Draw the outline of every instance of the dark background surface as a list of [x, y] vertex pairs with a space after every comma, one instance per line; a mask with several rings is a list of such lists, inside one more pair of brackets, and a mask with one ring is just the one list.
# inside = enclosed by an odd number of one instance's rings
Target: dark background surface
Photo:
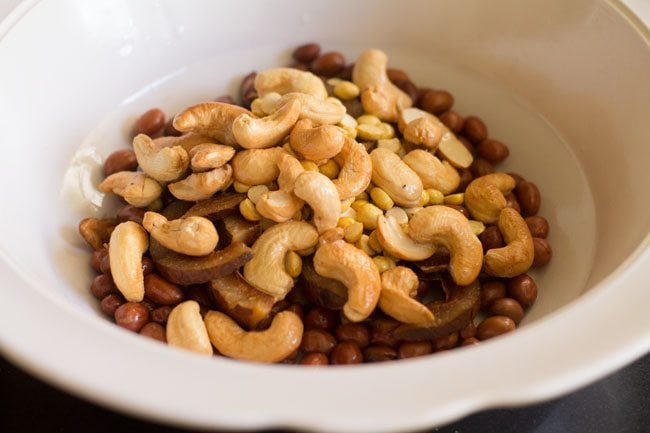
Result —
[[[499, 433], [650, 433], [650, 355], [647, 355], [631, 365], [587, 387], [559, 399], [523, 408], [491, 410], [475, 414], [449, 425], [431, 430], [440, 433], [472, 433], [476, 432]], [[178, 433], [187, 431], [154, 424], [117, 414], [71, 396], [49, 386], [29, 376], [0, 356], [0, 433], [27, 432], [104, 432], [137, 433], [147, 432]]]

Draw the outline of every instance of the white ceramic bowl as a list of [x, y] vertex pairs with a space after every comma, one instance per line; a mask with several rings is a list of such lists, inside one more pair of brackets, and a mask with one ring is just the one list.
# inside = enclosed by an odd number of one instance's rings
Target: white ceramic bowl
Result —
[[[120, 411], [172, 423], [202, 427], [252, 428], [275, 426], [344, 431], [391, 431], [429, 427], [487, 407], [524, 404], [559, 395], [599, 378], [646, 352], [650, 346], [649, 242], [650, 132], [650, 53], [648, 28], [618, 1], [405, 1], [210, 1], [46, 0], [23, 3], [0, 27], [0, 142], [3, 148], [0, 230], [2, 297], [0, 304], [0, 346], [4, 354], [36, 375], [67, 390]], [[206, 359], [152, 342], [122, 330], [101, 317], [87, 289], [91, 278], [87, 252], [75, 231], [81, 216], [97, 213], [103, 197], [94, 189], [102, 160], [111, 150], [127, 145], [127, 130], [135, 115], [157, 105], [170, 114], [191, 103], [235, 91], [239, 79], [250, 70], [285, 64], [292, 47], [311, 39], [354, 58], [365, 47], [386, 49], [392, 64], [408, 70], [416, 83], [452, 90], [460, 113], [481, 115], [490, 127], [490, 135], [509, 143], [512, 152], [505, 169], [514, 169], [538, 184], [544, 197], [541, 213], [550, 219], [554, 259], [547, 269], [533, 273], [541, 290], [538, 300], [518, 332], [479, 345], [421, 359], [357, 367], [310, 369], [276, 365], [254, 365], [223, 359]], [[641, 1], [635, 6], [650, 16], [650, 6]]]

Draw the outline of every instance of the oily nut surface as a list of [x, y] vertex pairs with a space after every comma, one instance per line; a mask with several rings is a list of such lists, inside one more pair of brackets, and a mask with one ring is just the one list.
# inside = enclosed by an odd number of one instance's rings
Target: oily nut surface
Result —
[[377, 148], [370, 153], [370, 157], [372, 162], [372, 182], [384, 190], [396, 204], [407, 207], [414, 207], [418, 205], [423, 189], [423, 184], [418, 175], [394, 153], [389, 150], [382, 148]]
[[317, 230], [321, 234], [329, 230], [336, 228], [340, 214], [340, 199], [335, 184], [326, 176], [318, 172], [310, 171], [305, 171], [297, 177], [294, 187], [294, 194], [298, 197], [306, 202], [313, 209], [313, 220]]
[[187, 171], [189, 164], [189, 158], [188, 154], [183, 147], [179, 146], [167, 147], [158, 147], [151, 138], [144, 134], [140, 134], [133, 138], [133, 148], [139, 165], [146, 174], [157, 181], [166, 182], [177, 180]]
[[273, 319], [269, 328], [263, 331], [254, 331], [248, 332], [244, 330], [228, 316], [216, 311], [209, 311], [205, 318], [205, 326], [211, 342], [220, 353], [231, 358], [255, 362], [278, 362], [284, 360], [300, 346], [303, 333], [303, 323], [299, 316], [290, 311], [284, 311], [277, 314]]
[[236, 152], [233, 147], [218, 144], [208, 143], [204, 143], [192, 148], [189, 153], [191, 170], [195, 172], [208, 171], [208, 170], [221, 167], [232, 159]]
[[297, 98], [293, 98], [287, 100], [276, 112], [260, 119], [248, 114], [242, 114], [235, 119], [232, 125], [232, 132], [238, 144], [247, 149], [253, 149], [268, 148], [276, 145], [289, 133], [297, 121], [301, 111], [300, 102]]
[[147, 233], [139, 224], [129, 221], [117, 225], [110, 236], [109, 251], [110, 271], [114, 282], [117, 288], [127, 301], [134, 302], [139, 302], [143, 300], [144, 296], [144, 277], [142, 267], [142, 256], [147, 251], [149, 243]]
[[326, 99], [328, 95], [324, 83], [319, 77], [308, 71], [303, 71], [293, 68], [284, 67], [269, 69], [258, 73], [255, 78], [254, 85], [259, 97], [263, 97], [269, 93], [277, 93], [281, 95], [294, 92], [306, 94], [322, 100]]
[[405, 155], [403, 158], [404, 163], [410, 167], [420, 178], [425, 189], [435, 188], [446, 195], [456, 191], [460, 183], [460, 176], [457, 170], [447, 161], [440, 161], [436, 156], [431, 153], [421, 149], [415, 149]]
[[302, 119], [296, 123], [290, 135], [290, 146], [294, 151], [305, 159], [315, 161], [326, 160], [331, 158], [338, 154], [342, 149], [345, 142], [345, 132], [340, 128], [333, 125], [316, 125], [309, 119]]
[[228, 186], [232, 178], [233, 171], [231, 165], [227, 164], [220, 167], [204, 172], [194, 173], [182, 180], [169, 184], [168, 189], [176, 198], [186, 201], [196, 201], [208, 199], [217, 192]]
[[383, 250], [389, 253], [390, 255], [399, 259], [414, 261], [424, 260], [433, 255], [437, 248], [432, 244], [419, 243], [414, 241], [404, 230], [395, 218], [387, 214], [386, 217], [382, 215], [378, 217], [377, 222], [376, 236]]
[[277, 147], [266, 149], [253, 149], [241, 151], [236, 154], [231, 161], [234, 180], [243, 184], [251, 186], [256, 185], [262, 185], [276, 180], [279, 175], [278, 161], [281, 155], [287, 153], [284, 149]]
[[295, 215], [304, 205], [304, 201], [296, 196], [293, 191], [296, 180], [305, 171], [299, 160], [289, 154], [285, 153], [279, 156], [277, 163], [279, 174], [277, 181], [280, 189], [262, 195], [258, 200], [256, 204], [256, 210], [263, 216], [275, 222], [284, 222], [292, 219]]
[[319, 275], [337, 280], [343, 284], [348, 290], [348, 299], [343, 308], [343, 312], [350, 321], [357, 322], [364, 320], [371, 314], [378, 302], [381, 289], [381, 281], [378, 269], [370, 257], [361, 250], [341, 240], [323, 244], [316, 252], [313, 259], [314, 268]]
[[473, 180], [468, 186], [465, 192], [465, 204], [474, 219], [486, 223], [493, 223], [498, 220], [502, 209], [506, 207], [506, 196], [515, 188], [515, 180], [507, 174], [503, 173], [491, 173]]
[[166, 327], [166, 333], [167, 341], [169, 345], [194, 352], [202, 355], [211, 356], [213, 351], [205, 324], [201, 316], [199, 304], [195, 301], [190, 300], [181, 303], [172, 309], [168, 317]]
[[122, 171], [114, 173], [107, 177], [99, 184], [98, 189], [102, 192], [107, 193], [111, 192], [124, 198], [127, 203], [137, 207], [146, 207], [158, 198], [162, 193], [162, 187], [158, 182], [141, 172]]
[[173, 126], [178, 130], [182, 132], [193, 132], [213, 138], [220, 144], [232, 146], [238, 144], [232, 132], [232, 126], [236, 118], [243, 114], [252, 115], [249, 111], [241, 107], [235, 105], [219, 102], [205, 102], [190, 107], [175, 116]]
[[357, 142], [353, 138], [346, 137], [344, 145], [340, 153], [333, 160], [340, 166], [339, 176], [333, 181], [338, 191], [340, 200], [345, 200], [355, 197], [364, 191], [369, 185], [371, 181], [373, 172], [372, 160], [370, 156], [363, 145]]
[[192, 216], [169, 221], [163, 215], [150, 211], [145, 213], [143, 221], [143, 226], [151, 235], [155, 239], [165, 247], [173, 251], [192, 256], [204, 256], [209, 254], [216, 248], [219, 238], [219, 236], [212, 222], [206, 218], [197, 216]]
[[488, 250], [485, 255], [483, 268], [486, 273], [493, 276], [502, 277], [514, 277], [526, 273], [532, 265], [534, 258], [534, 249], [533, 240], [528, 227], [525, 221], [517, 211], [511, 208], [505, 208], [501, 211], [498, 223], [498, 227], [503, 236], [506, 246], [499, 248]]
[[434, 320], [434, 314], [424, 305], [413, 298], [417, 293], [419, 282], [417, 275], [411, 269], [401, 266], [399, 266], [388, 270], [381, 274], [382, 288], [378, 306], [381, 310], [388, 315], [404, 323], [421, 324], [432, 323]]

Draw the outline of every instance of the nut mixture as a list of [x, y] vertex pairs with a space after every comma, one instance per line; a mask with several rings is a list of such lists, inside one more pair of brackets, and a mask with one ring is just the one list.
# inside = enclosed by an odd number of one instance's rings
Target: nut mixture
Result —
[[473, 344], [513, 331], [537, 298], [537, 286], [527, 271], [547, 264], [551, 258], [548, 221], [538, 214], [542, 197], [536, 185], [518, 174], [499, 172], [494, 167], [509, 156], [509, 146], [491, 137], [482, 119], [453, 112], [454, 96], [446, 90], [417, 87], [403, 70], [388, 68], [387, 54], [375, 49], [365, 50], [352, 65], [338, 52], [321, 53], [321, 46], [312, 43], [298, 47], [293, 54], [295, 65], [248, 74], [241, 83], [239, 106], [230, 95], [189, 107], [166, 122], [162, 110], [150, 109], [135, 122], [132, 149], [118, 150], [106, 158], [100, 191], [118, 195], [126, 202], [113, 218], [86, 218], [78, 224], [81, 235], [93, 249], [91, 265], [97, 274], [90, 287], [103, 312], [120, 326], [143, 335], [199, 354], [225, 356], [248, 361], [294, 363], [307, 365], [354, 364], [416, 357]]

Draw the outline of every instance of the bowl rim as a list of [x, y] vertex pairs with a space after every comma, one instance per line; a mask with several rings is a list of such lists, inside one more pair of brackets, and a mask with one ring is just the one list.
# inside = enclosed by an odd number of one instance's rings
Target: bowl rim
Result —
[[[7, 252], [0, 250], [0, 270], [6, 289], [6, 301], [0, 303], [0, 351], [9, 359], [40, 379], [94, 402], [137, 417], [144, 417], [172, 424], [208, 428], [218, 427], [231, 429], [285, 427], [315, 430], [362, 431], [389, 431], [423, 428], [448, 422], [474, 411], [505, 405], [522, 405], [553, 397], [580, 387], [634, 360], [650, 350], [650, 331], [641, 308], [629, 314], [625, 323], [617, 323], [618, 328], [605, 333], [598, 343], [573, 349], [570, 360], [564, 359], [553, 368], [559, 371], [550, 378], [541, 374], [530, 376], [535, 367], [516, 365], [534, 357], [542, 358], [568, 348], [561, 341], [577, 340], [594, 326], [590, 320], [596, 312], [600, 321], [615, 320], [615, 315], [648, 279], [650, 264], [650, 233], [616, 269], [582, 296], [514, 334], [474, 347], [422, 359], [407, 360], [389, 365], [369, 365], [361, 367], [336, 367], [314, 372], [281, 365], [255, 365], [224, 359], [206, 359], [146, 341], [105, 321], [96, 320], [64, 300], [38, 290], [24, 290], [26, 286], [37, 287], [38, 283], [22, 273]], [[139, 399], [140, 393], [126, 394], [117, 381], [97, 377], [96, 368], [128, 368], [158, 356], [168, 365], [184, 363], [201, 371], [208, 371], [216, 365], [230, 372], [254, 376], [273, 374], [277, 381], [356, 383], [373, 383], [378, 375], [391, 369], [394, 382], [406, 372], [434, 370], [449, 365], [466, 365], [499, 353], [516, 342], [527, 349], [520, 357], [509, 361], [512, 374], [503, 382], [506, 386], [482, 389], [480, 393], [467, 392], [461, 400], [439, 401], [425, 393], [422, 407], [411, 408], [407, 416], [389, 418], [380, 416], [366, 418], [362, 424], [343, 417], [317, 416], [313, 413], [262, 411], [241, 419], [221, 413], [197, 413], [191, 407], [166, 404]], [[106, 344], [92, 349], [91, 359], [101, 358], [96, 365], [88, 366], [85, 357], [67, 357], [61, 347], [67, 348], [66, 339], [81, 343], [91, 341], [99, 335]], [[0, 24], [0, 43], [11, 30], [41, 0], [24, 0]], [[650, 30], [621, 0], [605, 0], [607, 4], [624, 16], [650, 46]], [[36, 311], [48, 320], [48, 339], [43, 339], [42, 325], [29, 320]], [[114, 358], [113, 348], [133, 350], [131, 358]], [[524, 389], [513, 386], [524, 378], [531, 384]], [[561, 333], [563, 339], [551, 338], [550, 327]], [[404, 384], [393, 384], [396, 389], [408, 392]], [[338, 404], [344, 405], [352, 402], [342, 397]], [[22, 327], [22, 333], [14, 332], [18, 326]], [[536, 341], [535, 345], [526, 345], [526, 341]], [[360, 396], [358, 389], [352, 396]]]

